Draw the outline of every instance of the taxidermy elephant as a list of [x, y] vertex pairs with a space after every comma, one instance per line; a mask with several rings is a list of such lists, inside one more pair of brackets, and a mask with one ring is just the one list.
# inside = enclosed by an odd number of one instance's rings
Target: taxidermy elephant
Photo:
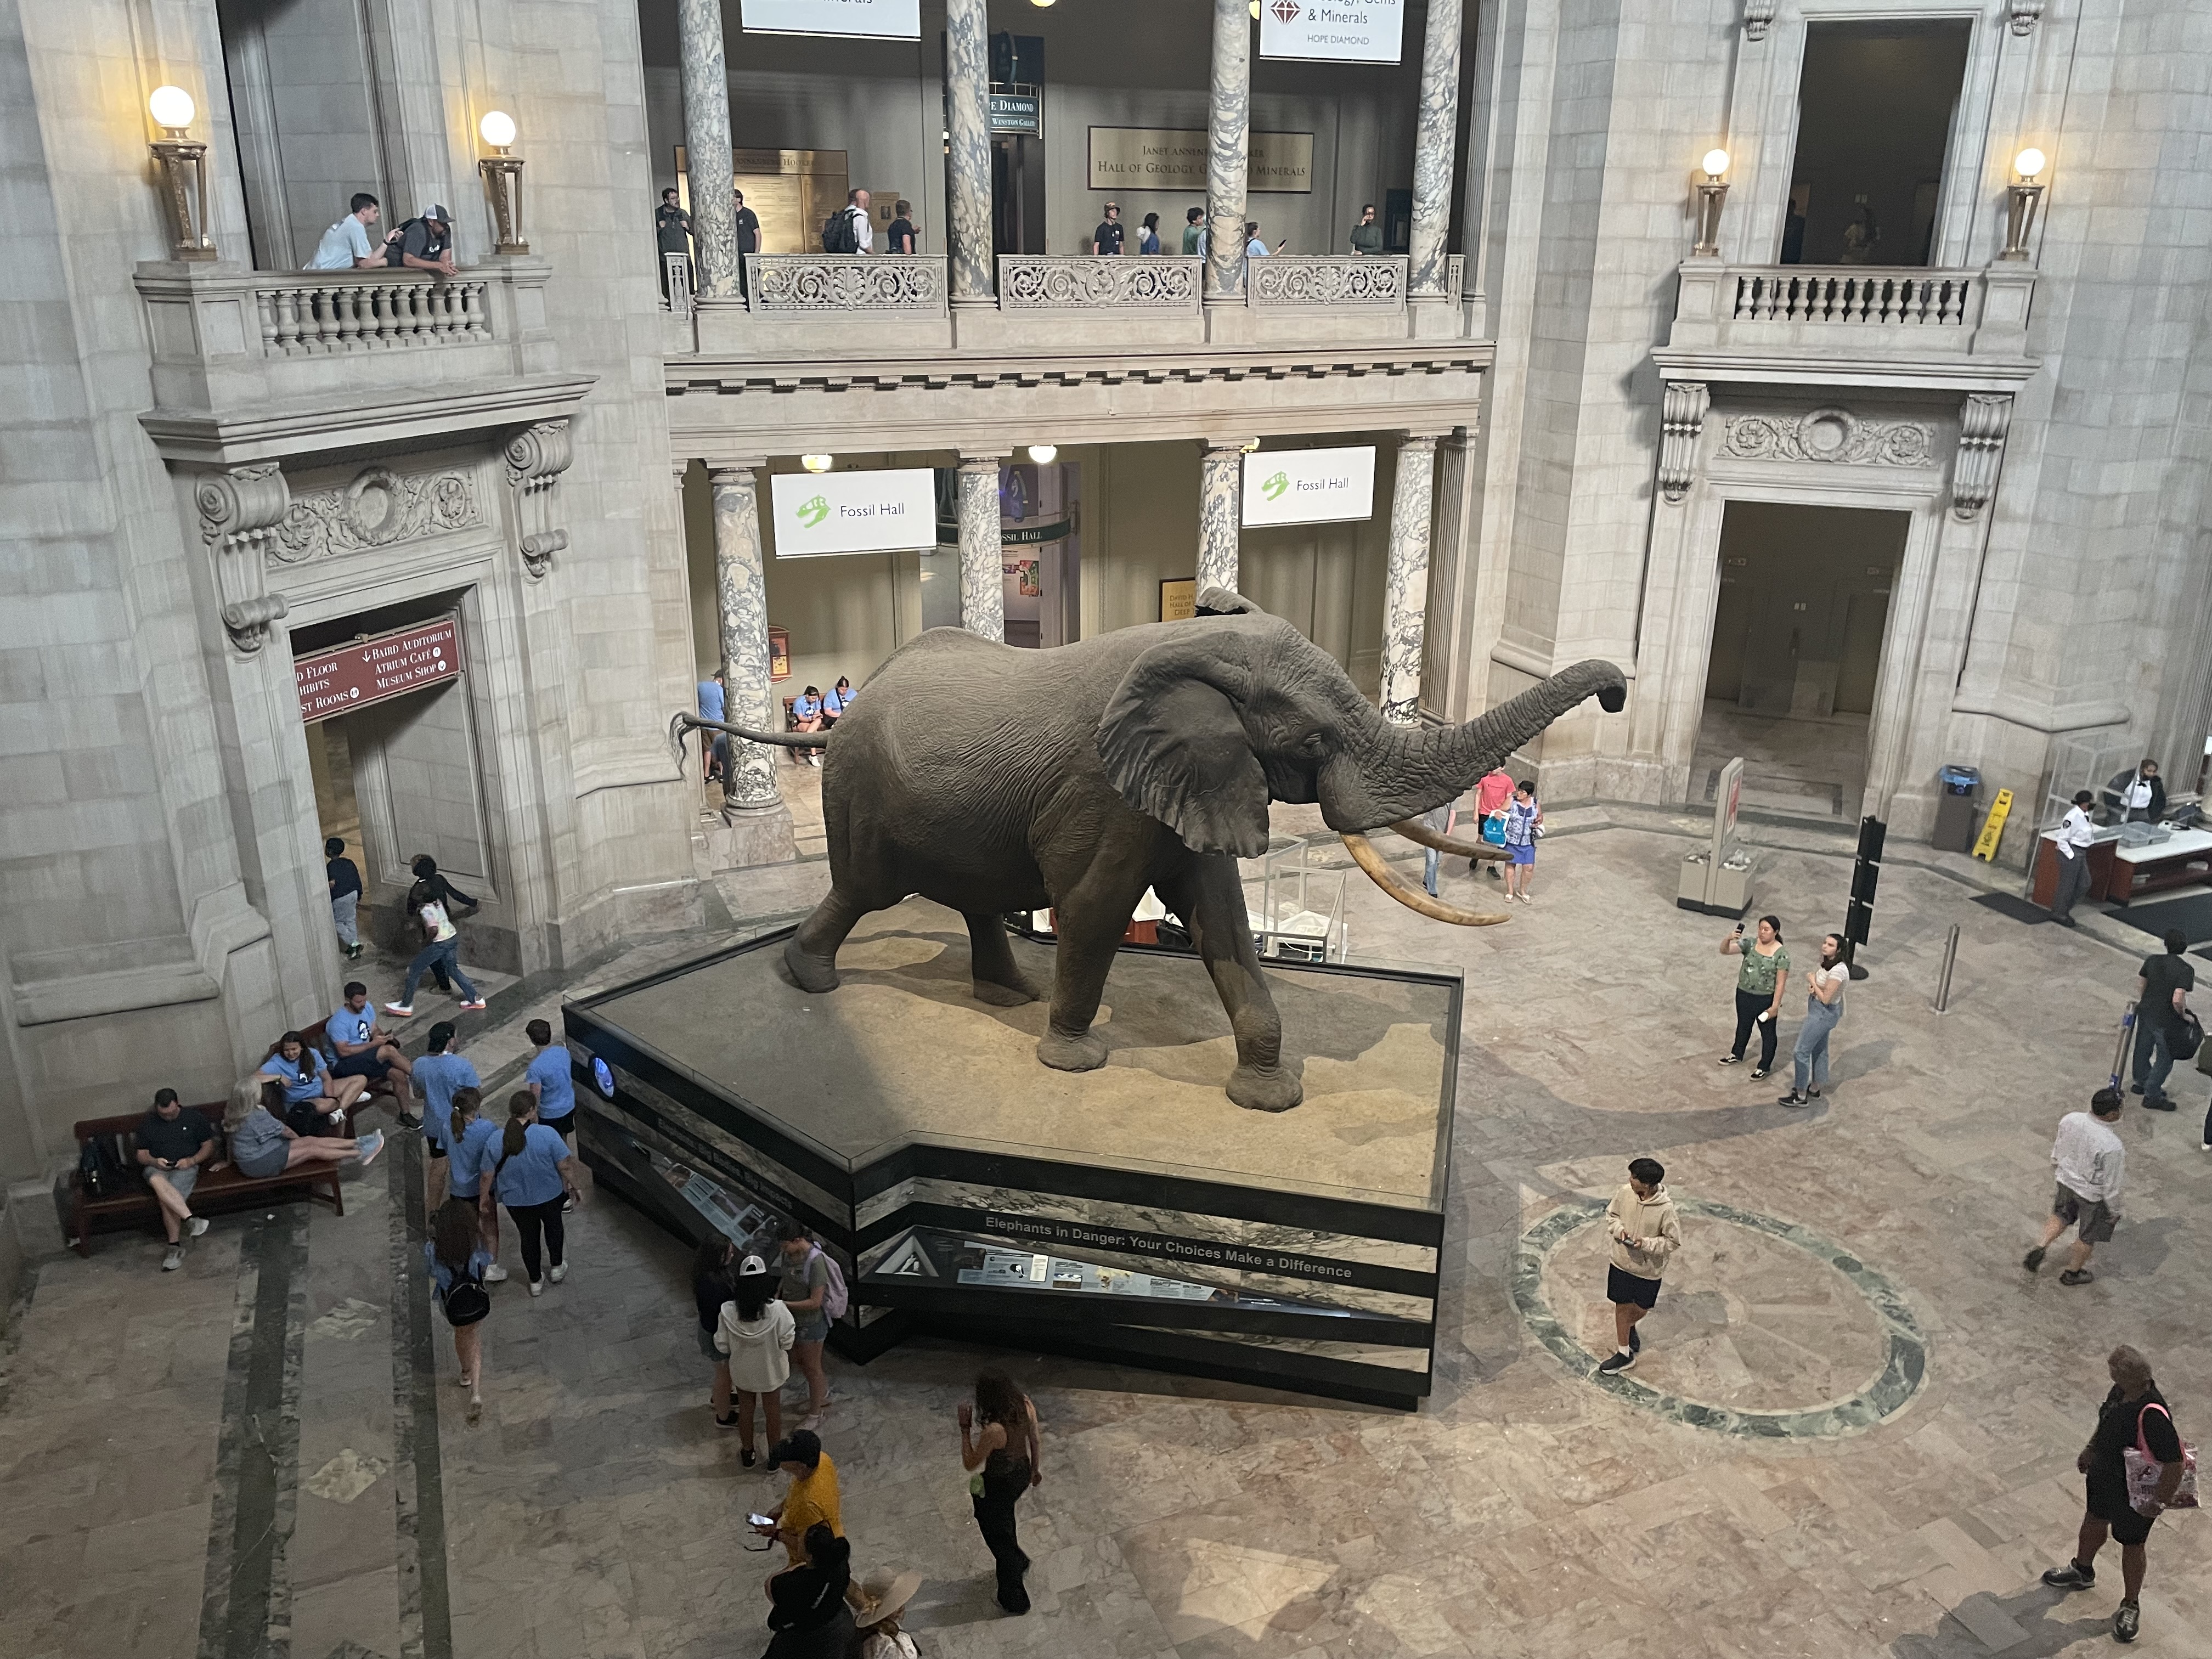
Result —
[[1187, 925], [1232, 1024], [1238, 1059], [1226, 1091], [1242, 1107], [1280, 1111], [1299, 1103], [1302, 1085], [1280, 1062], [1280, 1022], [1260, 971], [1237, 861], [1265, 853], [1270, 800], [1317, 804], [1372, 878], [1413, 908], [1463, 925], [1498, 920], [1437, 902], [1399, 881], [1359, 833], [1382, 826], [1462, 855], [1490, 854], [1405, 822], [1460, 794], [1495, 764], [1592, 694], [1612, 712], [1625, 704], [1624, 676], [1609, 662], [1584, 660], [1460, 727], [1401, 726], [1384, 720], [1332, 658], [1290, 625], [1231, 592], [1207, 589], [1195, 619], [1134, 627], [1057, 648], [1013, 649], [951, 628], [931, 629], [892, 654], [831, 734], [774, 734], [719, 726], [756, 742], [827, 748], [822, 785], [833, 887], [787, 944], [785, 963], [799, 987], [819, 994], [836, 988], [838, 947], [860, 918], [917, 893], [964, 914], [971, 937], [974, 994], [993, 1005], [1014, 1006], [1042, 994], [1015, 964], [1002, 914], [1054, 906], [1060, 933], [1048, 1024], [1036, 1052], [1045, 1065], [1079, 1072], [1104, 1063], [1109, 1047], [1091, 1028], [1115, 951], [1147, 886]]

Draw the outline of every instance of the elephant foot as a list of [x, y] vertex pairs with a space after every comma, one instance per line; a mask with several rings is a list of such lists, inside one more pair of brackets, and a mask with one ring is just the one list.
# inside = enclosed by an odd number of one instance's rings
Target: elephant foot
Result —
[[824, 958], [801, 951], [795, 938], [787, 942], [783, 956], [786, 965], [798, 986], [805, 992], [820, 994], [835, 990], [842, 983], [833, 958]]
[[1261, 1067], [1240, 1064], [1232, 1073], [1224, 1089], [1230, 1099], [1240, 1107], [1258, 1111], [1279, 1112], [1296, 1107], [1303, 1099], [1302, 1082], [1289, 1070], [1280, 1066]]
[[1049, 1028], [1037, 1044], [1036, 1054], [1042, 1063], [1058, 1070], [1078, 1072], [1092, 1070], [1104, 1064], [1108, 1055], [1108, 1044], [1093, 1030], [1068, 1036]]
[[978, 978], [972, 981], [973, 994], [979, 1001], [999, 1007], [1013, 1007], [1036, 1001], [1040, 995], [1039, 990], [1025, 980], [1018, 980], [1013, 982], [988, 981]]

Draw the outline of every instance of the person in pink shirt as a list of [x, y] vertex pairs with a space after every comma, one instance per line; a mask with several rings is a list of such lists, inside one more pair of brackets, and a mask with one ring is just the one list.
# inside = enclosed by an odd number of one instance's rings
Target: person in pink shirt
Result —
[[[1484, 841], [1500, 845], [1504, 813], [1513, 793], [1513, 780], [1501, 763], [1480, 779], [1476, 787], [1476, 815]], [[1496, 860], [1470, 860], [1470, 873], [1477, 867], [1485, 868], [1493, 879], [1500, 879]]]

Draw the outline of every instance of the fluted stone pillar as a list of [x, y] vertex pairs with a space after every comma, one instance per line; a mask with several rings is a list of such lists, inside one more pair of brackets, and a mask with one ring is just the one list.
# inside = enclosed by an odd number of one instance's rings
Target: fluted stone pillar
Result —
[[738, 291], [732, 141], [720, 0], [677, 0], [688, 181], [697, 264], [696, 291], [703, 297], [735, 297]]
[[1434, 459], [1437, 439], [1433, 434], [1406, 434], [1398, 447], [1387, 559], [1384, 629], [1381, 649], [1381, 705], [1384, 718], [1401, 725], [1417, 724], [1420, 702], [1432, 519]]
[[[756, 484], [757, 461], [708, 467], [714, 506], [720, 642], [730, 723], [763, 731], [779, 730], [770, 667], [763, 557]], [[777, 750], [732, 737], [726, 817], [738, 833], [735, 864], [759, 863], [794, 855], [792, 824], [777, 783]]]
[[1204, 289], [1207, 303], [1242, 305], [1244, 301], [1246, 207], [1249, 155], [1251, 19], [1246, 0], [1213, 0], [1213, 27], [1208, 123], [1208, 255]]
[[1441, 298], [1447, 294], [1447, 249], [1458, 114], [1462, 0], [1429, 0], [1418, 109], [1409, 252], [1409, 293], [1415, 296]]
[[1005, 635], [1003, 556], [999, 489], [1000, 462], [1009, 452], [977, 453], [963, 451], [957, 471], [961, 584], [961, 626], [981, 638], [1003, 643]]
[[988, 61], [986, 0], [948, 0], [947, 11], [948, 246], [952, 305], [990, 304], [995, 289], [992, 221], [992, 161], [988, 129]]
[[1200, 539], [1197, 563], [1197, 579], [1200, 592], [1212, 586], [1235, 591], [1238, 581], [1241, 529], [1241, 481], [1243, 452], [1241, 441], [1208, 441], [1201, 465]]

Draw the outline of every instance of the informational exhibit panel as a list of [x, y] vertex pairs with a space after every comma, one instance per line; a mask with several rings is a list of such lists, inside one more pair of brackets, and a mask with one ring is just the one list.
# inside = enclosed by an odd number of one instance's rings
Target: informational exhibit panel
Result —
[[936, 541], [934, 477], [931, 469], [920, 469], [772, 475], [771, 482], [772, 536], [776, 557], [789, 558], [933, 548]]
[[[1206, 191], [1207, 167], [1207, 133], [1204, 131], [1093, 126], [1089, 129], [1089, 188], [1095, 190], [1144, 190]], [[1249, 191], [1310, 194], [1312, 189], [1313, 135], [1309, 132], [1255, 131], [1249, 133], [1248, 187]]]
[[741, 0], [743, 28], [749, 33], [777, 33], [915, 40], [920, 39], [920, 0]]
[[1242, 523], [1246, 527], [1364, 520], [1372, 517], [1376, 449], [1366, 447], [1248, 453], [1243, 458]]
[[1360, 63], [1395, 64], [1401, 60], [1403, 0], [1262, 0], [1260, 53], [1262, 58]]

